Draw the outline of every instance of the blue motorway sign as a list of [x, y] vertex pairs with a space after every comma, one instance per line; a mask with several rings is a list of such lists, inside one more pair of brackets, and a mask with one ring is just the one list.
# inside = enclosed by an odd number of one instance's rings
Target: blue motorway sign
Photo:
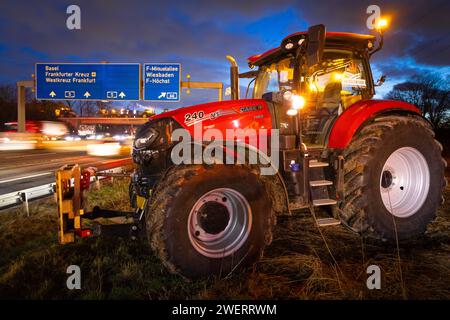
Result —
[[37, 63], [35, 72], [36, 86], [36, 98], [40, 100], [116, 100], [131, 101], [140, 100], [140, 64], [136, 63]]
[[180, 101], [181, 75], [181, 64], [177, 63], [146, 63], [144, 66], [143, 78], [144, 86], [143, 93], [144, 91], [144, 100], [152, 101], [176, 102]]

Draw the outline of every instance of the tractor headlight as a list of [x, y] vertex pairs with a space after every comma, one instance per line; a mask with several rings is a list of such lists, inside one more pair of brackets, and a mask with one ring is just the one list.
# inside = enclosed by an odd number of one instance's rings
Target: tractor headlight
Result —
[[290, 116], [295, 116], [298, 114], [298, 110], [302, 109], [304, 107], [305, 103], [305, 99], [304, 97], [300, 95], [294, 94], [290, 91], [286, 91], [283, 95], [283, 98], [288, 101], [289, 104], [290, 102], [290, 106], [291, 106], [289, 110], [287, 110], [287, 115]]
[[303, 96], [294, 94], [291, 97], [291, 105], [292, 109], [298, 110], [303, 108], [305, 104], [305, 100]]
[[287, 115], [290, 116], [296, 116], [298, 113], [299, 112], [295, 109], [288, 109], [287, 111]]
[[146, 148], [149, 147], [155, 142], [159, 135], [158, 131], [156, 129], [149, 127], [151, 128], [148, 128], [137, 137], [136, 138], [134, 143], [134, 147], [138, 149]]
[[285, 91], [283, 94], [283, 99], [287, 101], [291, 104], [291, 108], [295, 110], [298, 110], [303, 108], [305, 104], [305, 99], [303, 96], [295, 94], [290, 91]]

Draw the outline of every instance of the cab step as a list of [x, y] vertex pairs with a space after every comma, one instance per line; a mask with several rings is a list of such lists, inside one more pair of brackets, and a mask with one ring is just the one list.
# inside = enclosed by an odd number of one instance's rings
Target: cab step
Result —
[[315, 160], [310, 160], [309, 163], [309, 167], [312, 168], [326, 167], [329, 166], [329, 163], [325, 162], [321, 162], [317, 160], [313, 159]]
[[314, 181], [310, 181], [310, 186], [313, 187], [328, 186], [333, 184], [333, 182], [329, 180], [312, 180]]
[[341, 224], [341, 221], [334, 218], [328, 217], [330, 218], [320, 218], [316, 220], [318, 226], [321, 227], [325, 227], [339, 225]]
[[317, 200], [313, 200], [313, 206], [320, 206], [335, 205], [337, 204], [337, 200], [331, 199], [315, 199]]

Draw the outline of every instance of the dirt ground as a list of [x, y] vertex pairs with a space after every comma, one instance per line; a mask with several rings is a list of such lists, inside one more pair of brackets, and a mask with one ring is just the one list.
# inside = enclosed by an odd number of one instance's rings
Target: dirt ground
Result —
[[[62, 246], [57, 244], [56, 206], [51, 198], [31, 204], [31, 217], [25, 217], [19, 208], [0, 213], [0, 299], [83, 299], [450, 299], [450, 201], [446, 202], [439, 212], [436, 220], [420, 238], [400, 243], [398, 251], [395, 244], [365, 240], [340, 226], [322, 228], [325, 240], [329, 246], [329, 252], [308, 211], [300, 212], [293, 217], [279, 219], [272, 245], [267, 248], [264, 258], [251, 267], [222, 278], [214, 278], [198, 281], [187, 281], [176, 275], [169, 274], [159, 262], [146, 244], [118, 238], [85, 239], [73, 244]], [[104, 207], [128, 210], [127, 183], [116, 179], [113, 184], [107, 184], [99, 191], [89, 193], [88, 201]], [[82, 272], [82, 290], [68, 290], [66, 286], [66, 268], [73, 264], [80, 265]], [[382, 270], [382, 284], [380, 290], [368, 290], [366, 286], [367, 266], [377, 264]], [[450, 187], [446, 187], [445, 196], [450, 200]]]

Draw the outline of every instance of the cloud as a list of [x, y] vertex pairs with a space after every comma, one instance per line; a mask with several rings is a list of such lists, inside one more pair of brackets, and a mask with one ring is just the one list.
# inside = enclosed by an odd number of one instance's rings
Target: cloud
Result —
[[298, 2], [296, 6], [298, 11], [310, 24], [321, 23], [326, 24], [328, 30], [346, 31], [367, 33], [366, 20], [368, 16], [365, 12], [367, 7], [372, 4], [376, 4], [380, 6], [383, 15], [390, 17], [391, 23], [389, 28], [385, 35], [385, 49], [375, 56], [377, 60], [392, 56], [405, 57], [411, 57], [419, 63], [441, 66], [450, 64], [450, 42], [448, 13], [450, 9], [450, 2], [446, 0], [422, 0], [408, 1], [404, 0], [390, 1], [372, 1], [333, 0], [329, 1], [306, 1]]
[[[73, 2], [66, 0], [56, 2], [49, 0], [34, 1], [16, 0], [3, 0], [0, 5], [0, 82], [12, 82], [29, 78], [34, 69], [34, 63], [39, 61], [84, 62], [108, 61], [113, 62], [182, 62], [184, 74], [191, 73], [192, 80], [229, 82], [228, 67], [225, 55], [230, 54], [236, 57], [242, 69], [246, 69], [246, 57], [259, 53], [278, 45], [280, 40], [287, 34], [301, 30], [312, 24], [324, 23], [329, 31], [346, 31], [367, 33], [366, 24], [366, 9], [373, 1], [330, 0], [326, 1], [265, 0], [253, 1], [234, 0], [226, 1], [195, 0], [191, 1], [120, 0], [76, 1], [81, 8], [82, 30], [70, 32], [66, 27], [66, 8]], [[384, 49], [373, 57], [374, 66], [394, 79], [399, 80], [420, 69], [434, 68], [436, 72], [447, 72], [450, 65], [448, 23], [449, 1], [423, 0], [412, 1], [400, 0], [396, 1], [376, 1], [383, 11], [392, 18], [391, 29], [387, 32]], [[182, 102], [191, 103], [197, 101], [194, 93]], [[198, 94], [199, 100], [210, 98], [209, 93]]]

